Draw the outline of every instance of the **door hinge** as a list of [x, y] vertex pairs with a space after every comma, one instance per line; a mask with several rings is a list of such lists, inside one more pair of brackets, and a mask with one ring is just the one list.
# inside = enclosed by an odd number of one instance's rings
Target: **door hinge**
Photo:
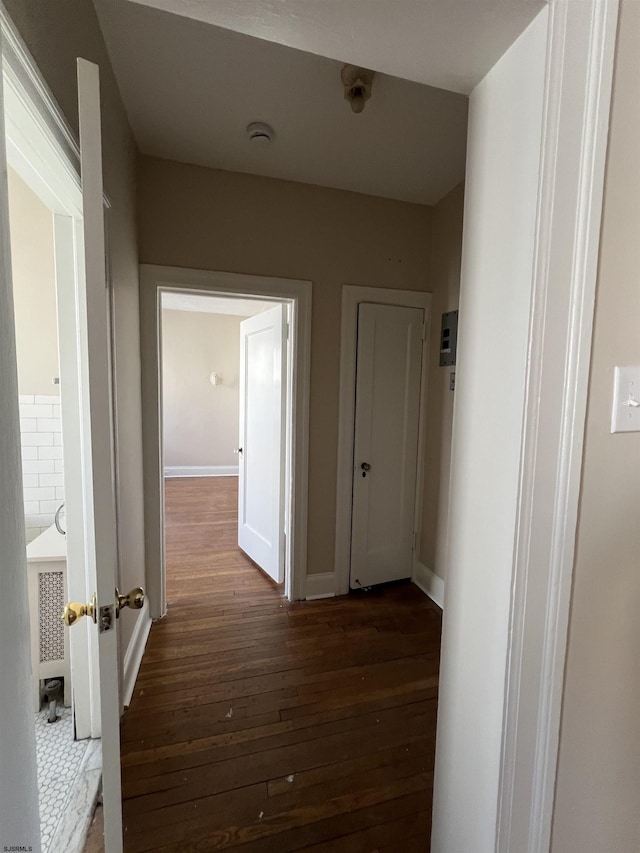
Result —
[[290, 323], [287, 321], [285, 325], [286, 329], [286, 339], [288, 340], [290, 336]]
[[417, 543], [417, 536], [415, 530], [412, 534], [412, 551], [416, 551]]
[[427, 335], [426, 322], [424, 322], [422, 328], [422, 341], [425, 341], [427, 337]]

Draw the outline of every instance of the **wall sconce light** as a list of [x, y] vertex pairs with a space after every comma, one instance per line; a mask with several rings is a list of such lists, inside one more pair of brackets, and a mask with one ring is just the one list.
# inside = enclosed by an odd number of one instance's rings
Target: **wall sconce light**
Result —
[[352, 111], [357, 114], [361, 113], [364, 109], [366, 101], [371, 97], [372, 83], [375, 72], [373, 71], [348, 64], [343, 66], [341, 73], [341, 78], [344, 88], [344, 98], [350, 102]]
[[214, 372], [212, 372], [209, 377], [211, 385], [215, 387], [216, 386], [218, 386], [222, 384], [222, 377], [218, 374]]

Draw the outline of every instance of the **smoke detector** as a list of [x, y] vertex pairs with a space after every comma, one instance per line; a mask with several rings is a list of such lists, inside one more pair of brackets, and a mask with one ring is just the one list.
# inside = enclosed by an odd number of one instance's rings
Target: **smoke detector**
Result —
[[372, 83], [375, 72], [367, 69], [348, 64], [344, 64], [341, 73], [341, 78], [344, 88], [344, 98], [350, 102], [352, 111], [357, 114], [361, 113], [364, 109], [366, 101], [371, 97]]
[[246, 128], [249, 139], [254, 145], [264, 147], [268, 146], [275, 136], [274, 132], [270, 125], [262, 122], [252, 122]]

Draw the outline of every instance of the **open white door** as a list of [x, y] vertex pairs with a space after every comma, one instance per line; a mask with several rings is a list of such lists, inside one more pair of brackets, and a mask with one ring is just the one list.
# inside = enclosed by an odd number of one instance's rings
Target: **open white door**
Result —
[[286, 306], [279, 304], [273, 308], [243, 321], [240, 327], [241, 348], [240, 352], [239, 483], [238, 544], [276, 583], [284, 582], [285, 540], [285, 483], [286, 337], [287, 333]]
[[422, 309], [378, 304], [360, 304], [358, 314], [358, 330], [353, 480], [351, 571], [351, 588], [358, 588], [410, 577], [413, 569], [414, 527], [422, 352], [424, 313]]
[[87, 603], [96, 593], [97, 605], [94, 624], [90, 625], [92, 641], [97, 643], [97, 654], [94, 659], [99, 671], [89, 675], [99, 689], [100, 733], [102, 743], [105, 849], [111, 853], [122, 851], [122, 831], [119, 728], [120, 714], [115, 596], [116, 585], [117, 543], [113, 473], [112, 422], [105, 252], [105, 239], [99, 83], [99, 70], [97, 65], [78, 59], [78, 87], [84, 232], [85, 288], [80, 288], [80, 334], [83, 339], [81, 370], [83, 468], [87, 489], [85, 499], [85, 532], [87, 539]]

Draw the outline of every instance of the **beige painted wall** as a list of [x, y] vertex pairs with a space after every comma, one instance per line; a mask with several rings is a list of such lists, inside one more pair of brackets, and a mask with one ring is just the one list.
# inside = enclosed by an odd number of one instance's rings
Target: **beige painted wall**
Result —
[[53, 229], [53, 219], [49, 210], [15, 172], [9, 168], [8, 178], [12, 265], [19, 393], [25, 395], [59, 395], [59, 385], [52, 384], [52, 379], [59, 376]]
[[415, 290], [429, 290], [432, 208], [245, 174], [211, 170], [142, 156], [139, 161], [139, 241], [141, 262], [312, 280], [313, 286], [312, 357], [311, 371], [308, 566], [310, 573], [333, 571], [338, 417], [339, 352], [341, 290], [343, 283]]
[[[135, 210], [135, 146], [92, 2], [85, 0], [5, 0], [4, 4], [71, 126], [77, 131], [76, 57], [82, 57], [99, 64], [101, 79], [103, 147], [105, 189], [111, 203], [108, 226], [115, 309], [115, 338], [117, 422], [121, 584], [126, 589], [144, 582], [144, 554], [142, 468], [142, 445], [138, 300], [138, 267]], [[124, 611], [119, 623], [121, 651], [123, 656], [136, 618], [135, 612]]]
[[561, 734], [552, 846], [553, 853], [638, 853], [640, 842], [640, 433], [609, 434], [614, 365], [640, 365], [640, 50], [640, 2], [623, 0], [619, 27], [607, 169], [582, 485]]
[[[238, 445], [240, 324], [244, 318], [238, 316], [165, 309], [162, 313], [163, 402], [164, 466], [238, 466], [238, 457], [233, 451]], [[214, 387], [209, 380], [211, 372], [219, 373], [222, 383]]]
[[439, 367], [441, 316], [444, 312], [456, 310], [459, 304], [464, 194], [464, 185], [461, 184], [444, 197], [433, 209], [431, 264], [432, 312], [428, 386], [429, 401], [426, 428], [425, 457], [425, 476], [423, 498], [423, 524], [420, 554], [422, 562], [440, 577], [445, 578], [447, 529], [454, 393], [449, 389], [450, 375], [456, 367]]

